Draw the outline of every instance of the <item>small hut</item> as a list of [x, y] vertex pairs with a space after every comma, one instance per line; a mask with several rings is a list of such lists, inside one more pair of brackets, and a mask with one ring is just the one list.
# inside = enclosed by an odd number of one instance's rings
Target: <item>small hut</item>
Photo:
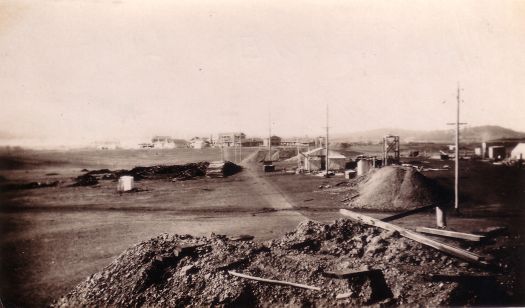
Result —
[[[302, 158], [304, 169], [308, 171], [320, 171], [326, 169], [326, 149], [321, 147], [309, 151], [303, 154], [303, 158]], [[334, 171], [341, 171], [345, 170], [347, 159], [344, 155], [333, 151], [329, 151], [328, 160], [329, 162], [328, 169]]]

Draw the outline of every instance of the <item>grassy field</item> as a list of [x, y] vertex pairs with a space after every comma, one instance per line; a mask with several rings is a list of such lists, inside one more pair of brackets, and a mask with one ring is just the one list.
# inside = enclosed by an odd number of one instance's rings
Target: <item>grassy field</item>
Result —
[[[53, 169], [54, 165], [60, 168], [68, 167], [78, 167], [91, 169], [95, 168], [126, 169], [138, 166], [145, 166], [165, 164], [178, 164], [191, 162], [221, 160], [221, 148], [206, 148], [198, 150], [189, 148], [171, 149], [111, 150], [90, 150], [48, 151], [40, 151], [20, 149], [16, 150], [4, 148], [0, 150], [0, 170], [13, 169], [35, 169], [39, 168], [48, 169]], [[238, 162], [241, 160], [238, 151], [235, 155], [235, 149], [231, 148], [224, 148], [224, 159]], [[244, 157], [257, 150], [257, 148], [243, 148], [242, 153]]]

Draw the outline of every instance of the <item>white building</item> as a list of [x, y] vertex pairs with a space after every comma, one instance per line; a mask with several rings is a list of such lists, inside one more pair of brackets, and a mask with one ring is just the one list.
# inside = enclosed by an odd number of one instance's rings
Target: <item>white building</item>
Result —
[[195, 137], [197, 138], [193, 138], [190, 142], [190, 147], [196, 149], [200, 149], [210, 147], [210, 143], [208, 140]]
[[514, 159], [525, 159], [525, 143], [518, 143], [515, 148], [511, 151], [511, 158]]
[[167, 149], [182, 148], [187, 147], [187, 142], [183, 140], [179, 139], [174, 139], [168, 136], [156, 136], [152, 138], [152, 143], [154, 148], [159, 149]]
[[[302, 153], [302, 164], [305, 170], [312, 171], [316, 171], [325, 170], [326, 166], [326, 149], [321, 147], [304, 153]], [[329, 151], [328, 159], [329, 163], [328, 170], [339, 171], [345, 170], [347, 159], [344, 155], [333, 151]]]

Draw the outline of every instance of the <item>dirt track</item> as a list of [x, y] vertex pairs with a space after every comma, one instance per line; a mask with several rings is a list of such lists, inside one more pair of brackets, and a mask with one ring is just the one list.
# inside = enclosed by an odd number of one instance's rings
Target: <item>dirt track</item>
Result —
[[[115, 191], [115, 182], [104, 182], [98, 188], [84, 187], [68, 188], [64, 187], [46, 188], [5, 193], [2, 197], [4, 203], [0, 216], [3, 236], [0, 241], [1, 257], [1, 294], [3, 302], [8, 305], [39, 306], [44, 305], [63, 294], [84, 278], [104, 267], [129, 246], [162, 233], [192, 234], [198, 236], [208, 235], [212, 232], [230, 235], [249, 233], [261, 240], [273, 238], [293, 229], [305, 217], [294, 210], [286, 197], [259, 172], [257, 167], [247, 162], [245, 171], [226, 179], [203, 179], [177, 183], [162, 181], [148, 181], [138, 182], [138, 186], [149, 191], [119, 196]], [[43, 174], [52, 171], [64, 174], [64, 169], [55, 167], [51, 170], [12, 171], [6, 176], [19, 179], [44, 177]]]

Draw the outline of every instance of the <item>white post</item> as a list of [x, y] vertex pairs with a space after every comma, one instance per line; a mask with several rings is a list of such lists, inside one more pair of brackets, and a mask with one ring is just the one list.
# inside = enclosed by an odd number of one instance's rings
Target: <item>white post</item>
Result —
[[446, 214], [443, 208], [436, 206], [436, 223], [437, 227], [441, 228], [445, 228], [446, 226]]
[[118, 185], [117, 188], [118, 192], [123, 192], [130, 191], [133, 189], [134, 181], [134, 177], [132, 176], [121, 176], [118, 181]]

